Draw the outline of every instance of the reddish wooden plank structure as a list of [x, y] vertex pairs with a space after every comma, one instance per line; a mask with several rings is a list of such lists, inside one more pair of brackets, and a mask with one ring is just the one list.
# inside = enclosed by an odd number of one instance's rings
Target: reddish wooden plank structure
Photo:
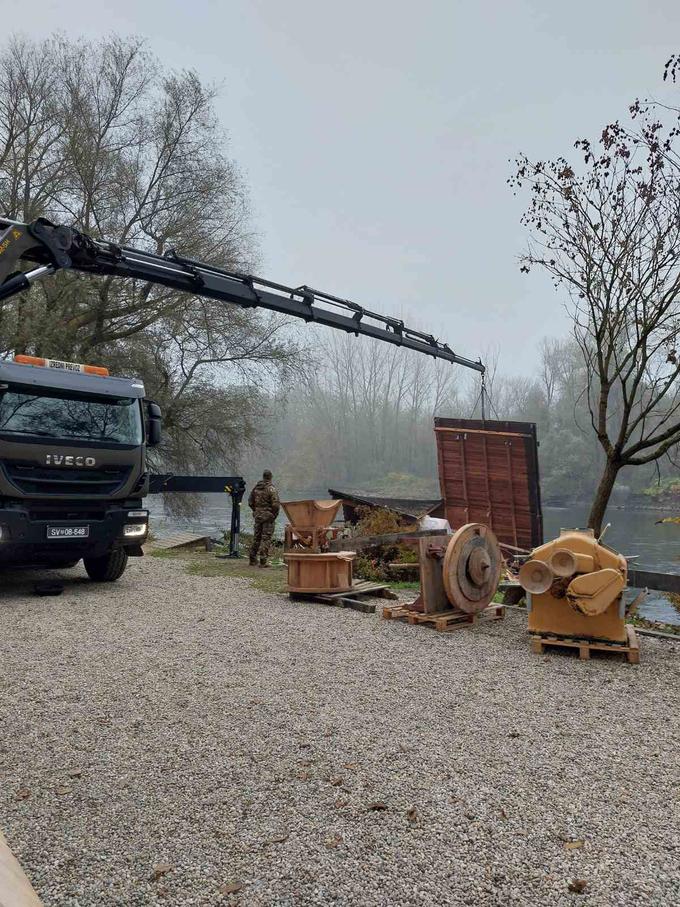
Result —
[[453, 529], [472, 521], [490, 526], [500, 542], [523, 549], [530, 550], [544, 542], [540, 496], [536, 427], [533, 423], [504, 421], [451, 419], [436, 417], [435, 422], [439, 475], [443, 501], [443, 513]]

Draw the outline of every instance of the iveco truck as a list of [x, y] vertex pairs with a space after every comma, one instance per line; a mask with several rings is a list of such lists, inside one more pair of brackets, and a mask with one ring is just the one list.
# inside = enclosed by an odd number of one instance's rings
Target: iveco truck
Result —
[[144, 385], [137, 379], [110, 377], [104, 368], [27, 356], [16, 356], [14, 360], [0, 362], [0, 566], [72, 567], [82, 559], [88, 575], [95, 581], [114, 581], [123, 574], [129, 556], [139, 556], [148, 533], [148, 512], [142, 505], [149, 486], [145, 451], [160, 442], [161, 418], [159, 406], [145, 399]]

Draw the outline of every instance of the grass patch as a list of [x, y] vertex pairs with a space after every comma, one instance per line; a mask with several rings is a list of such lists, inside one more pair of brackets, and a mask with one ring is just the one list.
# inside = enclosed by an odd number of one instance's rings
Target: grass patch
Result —
[[261, 591], [271, 593], [284, 593], [286, 584], [286, 571], [285, 566], [274, 561], [274, 565], [264, 569], [257, 566], [250, 566], [248, 558], [228, 559], [216, 558], [215, 553], [196, 548], [186, 548], [182, 549], [155, 549], [148, 552], [152, 557], [180, 561], [185, 565], [185, 570], [189, 575], [209, 577], [236, 577], [249, 579], [253, 587]]
[[287, 579], [285, 566], [274, 565], [264, 569], [257, 566], [250, 566], [248, 559], [218, 559], [210, 552], [201, 552], [202, 557], [194, 558], [187, 565], [186, 572], [192, 575], [208, 577], [236, 577], [249, 579], [253, 587], [261, 591], [271, 593], [284, 593]]

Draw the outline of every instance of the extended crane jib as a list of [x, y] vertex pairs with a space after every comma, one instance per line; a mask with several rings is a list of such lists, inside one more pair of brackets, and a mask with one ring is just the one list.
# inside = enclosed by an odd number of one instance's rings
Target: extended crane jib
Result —
[[[252, 276], [231, 272], [194, 259], [182, 257], [172, 250], [162, 256], [96, 239], [69, 227], [56, 225], [42, 218], [27, 224], [0, 217], [0, 301], [31, 288], [32, 284], [63, 269], [89, 274], [134, 279], [247, 308], [259, 307], [358, 335], [367, 336], [475, 370], [483, 375], [486, 368], [482, 363], [459, 356], [446, 344], [426, 333], [409, 328], [400, 320], [370, 311], [353, 302], [304, 286], [293, 288]], [[25, 271], [20, 269], [21, 260], [37, 266]]]

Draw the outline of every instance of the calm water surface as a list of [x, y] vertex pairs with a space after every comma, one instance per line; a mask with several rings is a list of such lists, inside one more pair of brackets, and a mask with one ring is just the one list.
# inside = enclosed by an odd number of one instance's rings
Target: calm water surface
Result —
[[[614, 508], [608, 512], [607, 519], [612, 524], [606, 535], [606, 542], [626, 556], [637, 555], [636, 566], [680, 575], [680, 524], [655, 525], [665, 514], [661, 511], [638, 511]], [[179, 520], [165, 513], [161, 496], [150, 496], [146, 501], [151, 513], [153, 530], [159, 537], [179, 528], [216, 534], [230, 526], [230, 499], [225, 495], [206, 495], [199, 518]], [[544, 534], [546, 540], [556, 537], [560, 529], [585, 526], [587, 515], [587, 507], [544, 507]], [[680, 615], [662, 594], [651, 593], [640, 609], [640, 614], [648, 619], [680, 624]], [[323, 489], [313, 492], [298, 492], [281, 489], [283, 499], [328, 498], [327, 491]], [[253, 528], [250, 509], [244, 504], [242, 508], [242, 529], [248, 531]], [[285, 516], [281, 514], [277, 523], [278, 532], [282, 532]]]

